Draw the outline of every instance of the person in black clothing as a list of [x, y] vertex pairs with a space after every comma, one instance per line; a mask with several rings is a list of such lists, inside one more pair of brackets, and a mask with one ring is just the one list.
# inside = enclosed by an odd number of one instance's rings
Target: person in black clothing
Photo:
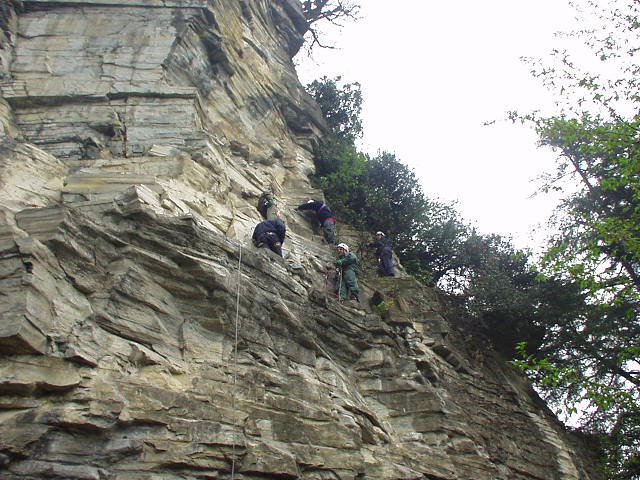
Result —
[[277, 220], [266, 220], [256, 225], [252, 237], [254, 245], [260, 248], [268, 248], [272, 251], [282, 257], [282, 245], [284, 241], [286, 233], [286, 228], [284, 223], [280, 220], [276, 219]]
[[392, 260], [392, 250], [384, 232], [378, 231], [375, 236], [375, 240], [367, 246], [377, 249], [375, 253], [378, 259], [378, 272], [380, 276], [388, 276], [392, 277], [395, 276], [395, 269]]
[[323, 202], [318, 200], [310, 200], [307, 202], [302, 204], [297, 207], [297, 211], [311, 211], [315, 212], [316, 219], [322, 228], [323, 235], [328, 244], [334, 245], [337, 243], [336, 236], [336, 222], [332, 215], [332, 213], [328, 206]]

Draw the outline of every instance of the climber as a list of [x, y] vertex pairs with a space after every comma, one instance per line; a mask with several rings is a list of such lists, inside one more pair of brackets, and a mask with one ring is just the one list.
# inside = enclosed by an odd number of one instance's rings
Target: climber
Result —
[[378, 260], [378, 272], [379, 276], [384, 276], [395, 277], [395, 271], [392, 259], [392, 250], [389, 241], [381, 230], [375, 233], [375, 240], [367, 245], [370, 248], [376, 248], [375, 253]]
[[281, 220], [277, 219], [273, 220], [265, 220], [255, 226], [252, 238], [254, 245], [259, 248], [268, 248], [272, 251], [282, 257], [282, 245], [284, 241], [286, 233], [286, 226]]
[[321, 227], [323, 232], [323, 236], [327, 243], [333, 245], [337, 243], [336, 238], [336, 222], [332, 215], [332, 213], [328, 206], [323, 202], [318, 200], [308, 200], [308, 202], [302, 204], [297, 207], [297, 211], [305, 211], [307, 210], [315, 212], [316, 219]]
[[271, 191], [265, 191], [259, 198], [256, 208], [260, 213], [265, 220], [275, 220], [280, 218], [280, 212], [277, 206], [275, 198]]
[[357, 270], [357, 258], [353, 253], [349, 252], [349, 248], [346, 244], [342, 243], [337, 246], [338, 258], [335, 263], [336, 267], [335, 291], [338, 295], [339, 300], [354, 300], [359, 302], [358, 294], [359, 290], [356, 272]]

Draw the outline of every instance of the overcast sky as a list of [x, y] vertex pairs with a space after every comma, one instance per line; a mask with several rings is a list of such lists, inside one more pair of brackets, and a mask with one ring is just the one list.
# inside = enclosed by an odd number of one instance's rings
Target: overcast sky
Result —
[[[551, 105], [551, 98], [538, 81], [532, 78], [520, 56], [543, 56], [559, 42], [553, 33], [570, 29], [574, 13], [564, 0], [459, 0], [455, 2], [435, 2], [423, 0], [361, 0], [361, 19], [347, 24], [339, 32], [331, 31], [325, 39], [339, 49], [317, 49], [309, 60], [303, 51], [297, 58], [299, 76], [304, 84], [325, 75], [331, 78], [342, 75], [344, 82], [360, 82], [364, 99], [363, 112], [364, 136], [359, 148], [374, 155], [380, 150], [392, 151], [401, 161], [415, 170], [428, 197], [447, 202], [457, 201], [457, 209], [468, 222], [477, 226], [481, 232], [512, 236], [517, 247], [534, 247], [540, 243], [540, 235], [531, 240], [529, 234], [538, 222], [545, 222], [556, 200], [544, 197], [529, 198], [536, 190], [535, 177], [554, 168], [553, 152], [536, 148], [536, 135], [524, 127], [503, 121], [508, 110], [526, 111]], [[490, 120], [498, 120], [491, 126], [482, 125]]]

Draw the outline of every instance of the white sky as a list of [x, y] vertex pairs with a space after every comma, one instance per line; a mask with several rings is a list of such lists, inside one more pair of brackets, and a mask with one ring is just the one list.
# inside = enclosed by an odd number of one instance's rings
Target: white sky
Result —
[[[537, 175], [553, 170], [554, 158], [553, 152], [536, 148], [536, 135], [526, 127], [502, 121], [509, 110], [527, 111], [551, 105], [551, 95], [528, 73], [528, 67], [518, 59], [522, 56], [543, 56], [560, 42], [552, 34], [571, 29], [574, 13], [564, 0], [459, 0], [455, 2], [419, 0], [360, 0], [362, 19], [348, 23], [339, 31], [328, 31], [324, 41], [335, 44], [338, 50], [316, 49], [312, 59], [305, 58], [304, 50], [297, 58], [299, 75], [303, 84], [326, 75], [331, 78], [341, 75], [344, 82], [360, 82], [364, 99], [363, 112], [364, 136], [359, 148], [374, 155], [381, 149], [395, 153], [398, 159], [415, 170], [428, 197], [446, 202], [457, 201], [457, 209], [466, 221], [477, 226], [481, 232], [512, 236], [516, 246], [536, 248], [542, 236], [530, 240], [530, 233], [536, 224], [546, 221], [556, 200], [542, 195], [532, 199], [537, 183], [532, 181]], [[483, 126], [483, 121], [498, 120], [493, 126]]]

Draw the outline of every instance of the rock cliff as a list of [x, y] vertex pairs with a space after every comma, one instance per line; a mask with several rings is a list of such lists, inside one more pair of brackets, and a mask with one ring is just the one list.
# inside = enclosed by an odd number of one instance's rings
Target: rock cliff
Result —
[[[312, 146], [325, 129], [319, 110], [300, 85], [291, 59], [302, 45], [306, 25], [298, 0], [4, 0], [0, 7], [0, 467], [3, 479], [209, 479], [219, 478], [362, 479], [597, 479], [586, 449], [563, 429], [530, 388], [497, 354], [457, 328], [433, 292], [406, 275], [381, 280], [364, 271], [362, 304], [338, 303], [328, 291], [325, 273], [335, 254], [293, 207], [309, 198], [322, 196], [307, 180], [313, 169]], [[259, 217], [254, 204], [264, 189], [276, 193], [288, 231], [283, 258], [253, 247], [249, 238]], [[339, 236], [356, 248], [361, 242], [357, 233], [340, 223]], [[375, 311], [369, 298], [394, 300], [390, 311]]]

